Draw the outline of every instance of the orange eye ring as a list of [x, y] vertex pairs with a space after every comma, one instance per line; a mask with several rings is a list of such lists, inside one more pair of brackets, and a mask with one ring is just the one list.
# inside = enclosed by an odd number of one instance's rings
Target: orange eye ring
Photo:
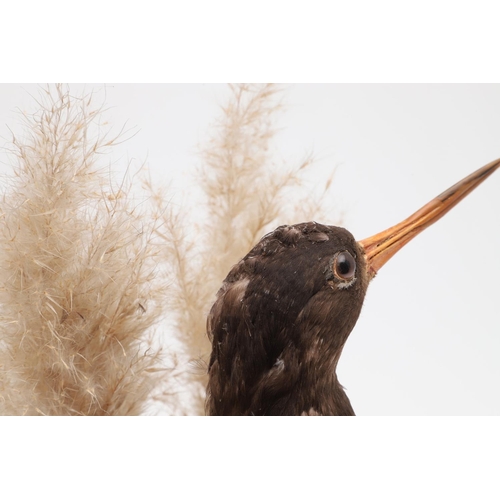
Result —
[[356, 262], [353, 256], [347, 251], [344, 251], [339, 253], [335, 256], [333, 261], [332, 268], [334, 275], [340, 280], [344, 281], [348, 281], [352, 280], [355, 275], [356, 269]]

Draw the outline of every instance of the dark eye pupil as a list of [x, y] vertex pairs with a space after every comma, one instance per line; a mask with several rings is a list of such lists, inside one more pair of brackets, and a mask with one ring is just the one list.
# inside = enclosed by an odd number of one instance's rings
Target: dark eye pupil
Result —
[[334, 266], [334, 271], [338, 278], [345, 280], [353, 278], [356, 268], [356, 263], [352, 255], [347, 251], [345, 251], [338, 254], [335, 259]]
[[345, 258], [346, 257], [342, 258], [342, 256], [339, 260], [338, 264], [338, 268], [339, 274], [343, 275], [344, 274], [348, 274], [350, 270], [350, 263], [346, 260], [344, 260]]

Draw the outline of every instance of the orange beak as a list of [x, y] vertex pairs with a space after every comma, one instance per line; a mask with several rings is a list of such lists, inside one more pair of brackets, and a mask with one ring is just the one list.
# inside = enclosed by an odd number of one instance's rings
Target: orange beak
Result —
[[497, 169], [500, 165], [500, 158], [479, 169], [453, 186], [431, 201], [404, 221], [380, 233], [359, 242], [364, 250], [370, 278], [374, 277], [381, 267], [406, 244], [426, 228], [438, 220], [470, 193]]

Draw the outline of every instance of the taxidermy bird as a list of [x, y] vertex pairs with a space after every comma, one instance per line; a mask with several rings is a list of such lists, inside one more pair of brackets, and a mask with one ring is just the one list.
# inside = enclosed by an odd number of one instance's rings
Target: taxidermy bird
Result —
[[350, 402], [337, 378], [336, 369], [343, 347], [359, 316], [368, 285], [382, 266], [411, 239], [439, 219], [500, 166], [500, 160], [496, 160], [457, 183], [400, 224], [358, 243], [346, 229], [312, 222], [280, 227], [265, 236], [230, 272], [223, 283], [208, 317], [207, 328], [212, 344], [207, 392], [206, 412], [211, 415], [355, 415]]

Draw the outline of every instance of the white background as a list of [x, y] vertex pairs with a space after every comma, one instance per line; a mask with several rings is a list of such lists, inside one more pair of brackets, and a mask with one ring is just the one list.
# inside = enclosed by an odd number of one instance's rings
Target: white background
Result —
[[[446, 0], [355, 2], [314, 0], [305, 2], [256, 1], [106, 2], [67, 3], [56, 0], [34, 3], [21, 0], [3, 5], [1, 80], [26, 81], [214, 81], [499, 82], [497, 4], [488, 0], [453, 2]], [[498, 498], [498, 423], [496, 418], [374, 418], [355, 419], [4, 419], [0, 465], [5, 480], [2, 488], [14, 498], [47, 493], [53, 498], [100, 496], [164, 496], [174, 492], [179, 499], [215, 493], [218, 498], [251, 498], [264, 493], [294, 498], [321, 496], [346, 498]], [[498, 172], [459, 206], [387, 264], [369, 291], [364, 312], [344, 351], [340, 375], [359, 415], [365, 404], [378, 403], [378, 414], [400, 413], [405, 404], [414, 402], [413, 412], [430, 414], [439, 405], [460, 405], [459, 412], [487, 413], [479, 404], [498, 409], [498, 318], [494, 284], [498, 281], [496, 232], [498, 227]], [[283, 125], [290, 134], [293, 112], [299, 151], [313, 145], [317, 154], [326, 153], [325, 171], [343, 161], [335, 194], [347, 212], [346, 225], [361, 239], [402, 218], [460, 177], [497, 156], [498, 86], [487, 92], [483, 86], [454, 104], [438, 96], [425, 106], [410, 103], [406, 129], [392, 116], [376, 115], [373, 131], [367, 118], [374, 101], [356, 117], [356, 102], [347, 100], [342, 116], [339, 104], [324, 120], [336, 123], [338, 135], [327, 133], [327, 144], [321, 146], [314, 124], [320, 117], [311, 107], [306, 121], [298, 111], [307, 99], [288, 99], [292, 106]], [[150, 110], [141, 106], [148, 97], [140, 89], [134, 99], [126, 92], [127, 85], [117, 84], [107, 99], [117, 106], [114, 120], [139, 124], [144, 136], [124, 147], [141, 161], [146, 151], [172, 154], [172, 162], [187, 154], [190, 168], [193, 155], [193, 118], [174, 112], [192, 106], [200, 122], [206, 105], [214, 116], [213, 93], [199, 86], [192, 94], [203, 98], [179, 100], [175, 110], [158, 100]], [[0, 87], [0, 115], [23, 101], [17, 86]], [[396, 283], [405, 276], [426, 284], [404, 301]], [[405, 307], [412, 318], [407, 326], [398, 326], [392, 318]], [[359, 183], [379, 178], [378, 190], [360, 189]], [[439, 256], [451, 254], [455, 255], [454, 265], [444, 268]], [[413, 255], [424, 265], [408, 276]], [[164, 129], [156, 129], [150, 116], [162, 116]], [[462, 115], [460, 109], [466, 102], [477, 111]], [[355, 161], [345, 150], [350, 143], [353, 154], [368, 157]], [[395, 108], [380, 102], [380, 109], [396, 114]], [[379, 128], [385, 131], [383, 141], [374, 141]], [[364, 123], [369, 131], [369, 140], [360, 134]], [[476, 247], [478, 235], [491, 237]], [[419, 200], [412, 199], [413, 186], [418, 187]], [[430, 292], [440, 286], [439, 302]], [[420, 132], [408, 134], [411, 122]], [[396, 188], [408, 188], [396, 199]], [[196, 130], [204, 135], [206, 120]], [[457, 343], [466, 346], [457, 357]], [[411, 358], [418, 369], [409, 371]], [[450, 389], [456, 383], [458, 398]], [[396, 325], [388, 338], [389, 324]], [[318, 132], [328, 132], [323, 123]]]
[[[345, 348], [337, 371], [357, 415], [500, 415], [500, 320], [498, 315], [500, 274], [500, 173], [496, 173], [441, 220], [411, 242], [384, 267], [369, 288], [362, 314]], [[286, 84], [284, 95], [285, 110], [276, 121], [280, 131], [273, 144], [277, 157], [296, 164], [311, 150], [317, 162], [310, 174], [311, 183], [320, 184], [335, 167], [336, 175], [332, 192], [332, 217], [320, 222], [335, 223], [342, 214], [343, 224], [360, 240], [402, 220], [445, 189], [478, 168], [500, 156], [500, 85], [444, 84]], [[139, 133], [114, 152], [115, 169], [124, 169], [131, 159], [136, 167], [146, 161], [153, 179], [164, 183], [174, 180], [176, 189], [188, 189], [196, 168], [202, 163], [196, 151], [229, 94], [224, 84], [105, 84], [86, 84], [86, 90], [95, 88], [110, 107], [107, 116], [117, 130], [125, 122]], [[37, 94], [36, 84], [4, 84], [0, 86], [0, 134], [6, 141], [19, 124], [16, 108], [29, 111], [34, 105], [28, 93]], [[75, 83], [70, 87], [78, 94], [84, 87]], [[1, 172], [9, 172], [8, 166], [2, 164]]]

